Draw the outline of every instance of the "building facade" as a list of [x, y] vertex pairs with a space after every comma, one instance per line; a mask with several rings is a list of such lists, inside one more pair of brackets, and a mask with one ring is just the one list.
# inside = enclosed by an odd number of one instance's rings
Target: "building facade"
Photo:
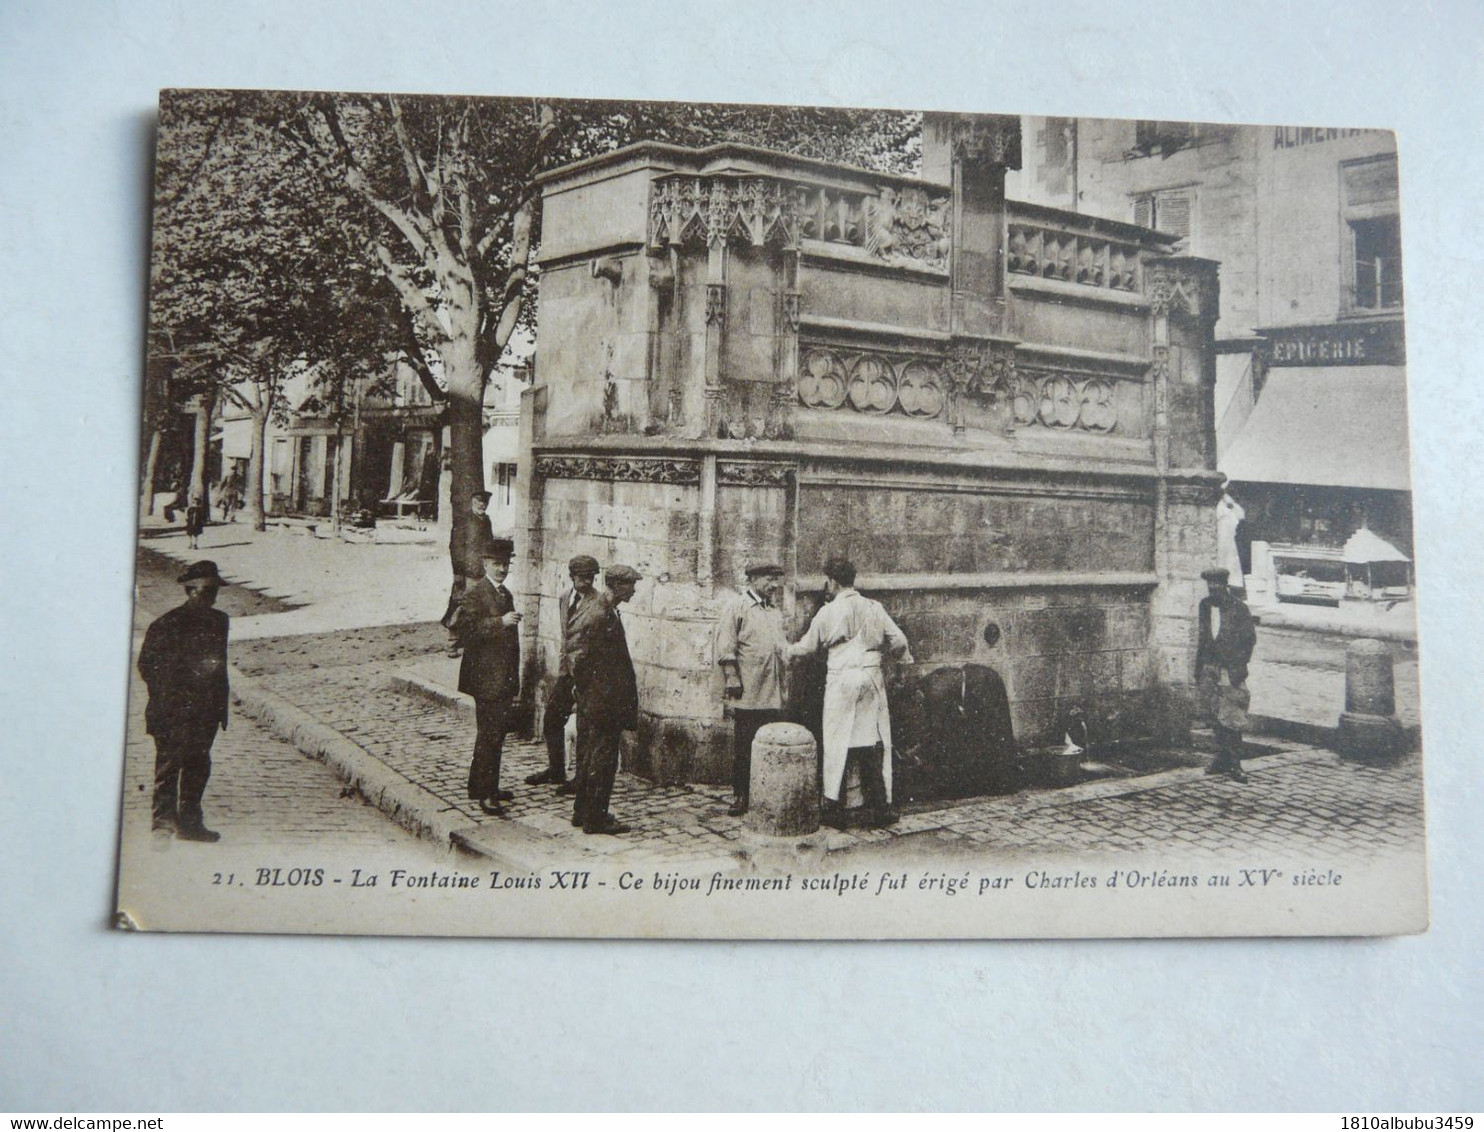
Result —
[[[1028, 157], [1015, 185], [1024, 196], [1075, 211], [1147, 223], [1178, 238], [1180, 249], [1221, 262], [1222, 310], [1216, 327], [1218, 462], [1246, 516], [1246, 533], [1254, 548], [1248, 564], [1256, 591], [1297, 590], [1281, 576], [1313, 578], [1312, 591], [1365, 596], [1346, 582], [1344, 548], [1358, 532], [1367, 531], [1408, 559], [1412, 545], [1398, 178], [1394, 135], [1387, 131], [1058, 118], [1027, 118]], [[1393, 583], [1379, 588], [1378, 597], [1399, 592]]]
[[[1017, 733], [1029, 745], [1058, 739], [1074, 711], [1119, 736], [1177, 735], [1187, 726], [1200, 570], [1214, 556], [1216, 264], [1177, 253], [1177, 241], [1148, 228], [1006, 199], [1005, 172], [1020, 165], [1019, 119], [927, 115], [922, 179], [889, 176], [732, 145], [696, 150], [644, 144], [558, 170], [544, 177], [537, 381], [522, 412], [520, 470], [528, 586], [528, 686], [545, 689], [555, 670], [567, 559], [580, 552], [636, 566], [646, 578], [624, 615], [640, 681], [641, 726], [628, 765], [660, 781], [727, 781], [728, 728], [709, 641], [717, 611], [751, 559], [777, 560], [789, 571], [784, 613], [797, 636], [818, 606], [825, 558], [843, 552], [860, 568], [859, 588], [882, 601], [910, 639], [916, 663], [900, 672], [899, 695], [942, 667], [984, 662], [1006, 679]], [[985, 643], [991, 621], [1003, 631], [1003, 646]]]
[[[328, 414], [309, 377], [299, 374], [286, 381], [282, 397], [292, 410], [268, 422], [265, 438], [264, 514], [282, 517], [327, 518], [334, 512], [337, 483], [339, 515], [368, 514], [384, 520], [446, 524], [451, 521], [444, 503], [450, 490], [445, 455], [448, 443], [443, 409], [408, 365], [398, 362], [382, 377], [358, 384], [339, 413]], [[483, 453], [492, 524], [499, 530], [515, 530], [518, 426], [522, 390], [530, 383], [530, 368], [523, 365], [501, 368], [491, 380], [485, 395]], [[244, 485], [251, 448], [251, 417], [224, 399], [219, 432], [221, 476], [235, 475]]]

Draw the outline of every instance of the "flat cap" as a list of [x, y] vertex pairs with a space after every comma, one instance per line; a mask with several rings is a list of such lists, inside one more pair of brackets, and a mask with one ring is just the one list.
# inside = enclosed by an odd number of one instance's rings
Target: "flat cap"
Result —
[[629, 582], [636, 583], [644, 577], [632, 567], [622, 564], [610, 564], [604, 572], [605, 579], [608, 583], [619, 582]]
[[783, 567], [773, 563], [755, 563], [745, 567], [745, 574], [748, 578], [763, 577], [781, 577], [784, 573]]
[[588, 555], [577, 555], [569, 560], [568, 569], [570, 575], [596, 575], [600, 570], [600, 566], [596, 559]]
[[177, 582], [183, 584], [195, 581], [207, 581], [220, 585], [225, 584], [214, 561], [208, 560], [202, 560], [191, 564], [177, 578]]
[[512, 539], [498, 536], [494, 536], [484, 542], [480, 554], [481, 558], [493, 558], [508, 562], [513, 557], [514, 549], [514, 543]]
[[1230, 573], [1228, 569], [1219, 567], [1214, 567], [1202, 571], [1200, 577], [1205, 581], [1227, 583], [1230, 577]]
[[492, 498], [492, 493], [487, 490], [479, 490], [471, 493], [471, 498], [476, 498], [481, 499], [487, 502]]

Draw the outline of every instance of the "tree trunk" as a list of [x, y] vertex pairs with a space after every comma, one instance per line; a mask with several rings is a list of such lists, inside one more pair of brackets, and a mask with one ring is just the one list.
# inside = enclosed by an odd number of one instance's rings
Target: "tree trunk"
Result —
[[264, 500], [265, 454], [266, 431], [269, 415], [267, 407], [260, 404], [252, 410], [252, 429], [246, 488], [246, 504], [250, 520], [255, 531], [264, 531], [266, 527]]
[[195, 409], [193, 445], [193, 462], [188, 482], [187, 503], [198, 501], [209, 512], [210, 502], [207, 478], [207, 460], [214, 403], [211, 397], [202, 394]]
[[151, 434], [143, 471], [140, 512], [141, 519], [152, 515], [154, 511], [155, 479], [162, 441], [161, 430], [155, 427]]
[[484, 490], [482, 442], [483, 425], [482, 410], [485, 376], [476, 359], [472, 334], [459, 334], [456, 329], [454, 336], [440, 349], [448, 393], [447, 419], [449, 424], [451, 485], [449, 500], [439, 502], [449, 507], [453, 528], [451, 545], [464, 545], [465, 529], [472, 516], [469, 501], [473, 493]]

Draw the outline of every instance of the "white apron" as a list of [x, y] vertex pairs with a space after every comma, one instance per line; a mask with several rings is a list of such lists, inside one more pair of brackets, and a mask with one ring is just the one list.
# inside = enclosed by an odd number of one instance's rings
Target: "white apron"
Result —
[[889, 802], [892, 795], [891, 731], [886, 690], [881, 668], [882, 652], [889, 648], [911, 662], [906, 639], [879, 603], [847, 589], [819, 610], [804, 637], [789, 650], [792, 656], [804, 656], [820, 648], [828, 649], [828, 671], [823, 709], [822, 793], [831, 801], [842, 801], [847, 755], [850, 748], [882, 746], [882, 775]]
[[882, 746], [882, 772], [888, 803], [892, 797], [891, 729], [879, 647], [869, 650], [861, 636], [856, 636], [832, 648], [829, 653], [827, 681], [823, 709], [823, 794], [832, 801], [840, 801], [849, 748]]

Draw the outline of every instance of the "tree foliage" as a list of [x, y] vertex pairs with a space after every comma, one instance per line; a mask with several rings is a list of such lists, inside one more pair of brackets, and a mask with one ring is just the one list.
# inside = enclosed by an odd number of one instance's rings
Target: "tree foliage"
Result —
[[540, 239], [539, 174], [643, 139], [690, 146], [732, 141], [886, 171], [908, 172], [918, 160], [920, 117], [904, 113], [795, 107], [268, 92], [170, 92], [162, 107], [154, 289], [160, 313], [151, 341], [188, 384], [214, 364], [218, 373], [247, 373], [265, 391], [290, 360], [329, 365], [393, 348], [411, 364], [435, 399], [446, 402], [455, 500], [482, 488], [481, 409], [485, 383], [518, 328], [531, 324], [537, 282], [531, 263]]

